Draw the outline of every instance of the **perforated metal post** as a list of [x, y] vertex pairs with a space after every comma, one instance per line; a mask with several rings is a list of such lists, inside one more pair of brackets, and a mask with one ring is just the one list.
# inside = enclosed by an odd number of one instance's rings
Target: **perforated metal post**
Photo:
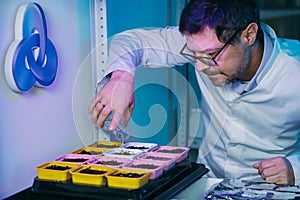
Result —
[[[188, 113], [189, 105], [189, 99], [188, 97], [189, 95], [186, 84], [181, 84], [183, 83], [178, 84], [176, 80], [173, 80], [173, 82], [178, 89], [181, 93], [179, 96], [182, 99], [179, 99], [181, 109], [179, 109], [178, 117], [178, 121], [180, 121], [181, 125], [179, 128], [177, 138], [177, 145], [180, 146], [185, 146], [187, 145], [188, 133], [188, 123], [189, 117]], [[181, 12], [184, 7], [186, 4], [186, 0], [176, 0], [176, 22], [178, 23], [180, 18]]]
[[[106, 4], [106, 0], [91, 0], [91, 26], [92, 44], [93, 52], [94, 50], [92, 61], [92, 79], [93, 83], [92, 85], [96, 88], [98, 82], [106, 66], [107, 54], [107, 21]], [[109, 136], [105, 134], [99, 129], [95, 127], [95, 133], [96, 131], [95, 139], [100, 140], [109, 140]]]

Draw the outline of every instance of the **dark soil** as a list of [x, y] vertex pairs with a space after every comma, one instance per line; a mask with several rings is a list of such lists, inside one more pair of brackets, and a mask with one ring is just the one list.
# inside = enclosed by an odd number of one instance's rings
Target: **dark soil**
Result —
[[112, 154], [119, 155], [134, 155], [134, 153], [125, 151], [121, 151], [123, 152], [115, 152]]
[[83, 158], [65, 158], [61, 161], [68, 162], [84, 162], [88, 160], [89, 159]]
[[149, 147], [141, 146], [128, 146], [124, 148], [131, 149], [135, 149], [144, 150], [149, 149]]
[[80, 173], [89, 174], [93, 174], [98, 175], [106, 173], [108, 171], [96, 170], [88, 168], [85, 169], [81, 170]]
[[98, 151], [89, 151], [83, 150], [78, 153], [79, 154], [95, 155], [100, 155], [104, 153], [100, 151], [96, 152]]
[[110, 161], [98, 161], [96, 164], [110, 165], [115, 166], [123, 164], [121, 163], [123, 162], [119, 162], [112, 160]]
[[61, 166], [55, 165], [51, 165], [44, 168], [47, 169], [58, 170], [62, 171], [71, 169], [71, 167], [67, 166]]
[[131, 173], [115, 173], [117, 174], [113, 174], [113, 176], [125, 177], [134, 178], [138, 178], [143, 176], [145, 174]]
[[150, 156], [146, 156], [145, 159], [158, 160], [163, 161], [167, 161], [171, 160], [171, 158], [163, 157]]
[[110, 144], [97, 144], [96, 147], [101, 148], [115, 148], [119, 146], [112, 144], [108, 145]]
[[130, 167], [136, 168], [151, 169], [155, 169], [159, 167], [159, 166], [154, 165], [150, 164], [140, 164], [136, 165], [131, 165]]
[[159, 150], [156, 152], [167, 153], [174, 153], [175, 154], [182, 153], [186, 150], [180, 149], [174, 149], [170, 150], [166, 149], [161, 149], [163, 150]]

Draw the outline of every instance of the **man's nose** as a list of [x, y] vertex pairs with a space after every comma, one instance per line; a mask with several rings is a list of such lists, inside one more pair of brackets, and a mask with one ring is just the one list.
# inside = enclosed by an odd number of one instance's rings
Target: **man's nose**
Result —
[[204, 70], [209, 68], [210, 67], [206, 65], [198, 60], [197, 59], [195, 64], [197, 71], [202, 72]]

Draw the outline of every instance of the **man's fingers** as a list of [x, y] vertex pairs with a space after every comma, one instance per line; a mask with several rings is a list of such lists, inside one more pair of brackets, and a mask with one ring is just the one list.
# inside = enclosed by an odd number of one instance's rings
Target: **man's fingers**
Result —
[[88, 108], [88, 113], [91, 114], [93, 114], [91, 113], [95, 110], [94, 109], [100, 100], [101, 99], [101, 95], [98, 93], [93, 99], [90, 104]]
[[122, 110], [120, 111], [119, 109], [118, 112], [114, 112], [112, 120], [108, 128], [109, 131], [113, 131], [118, 125], [120, 123], [123, 116], [124, 111]]
[[255, 162], [252, 166], [253, 168], [258, 169], [260, 165], [260, 163], [258, 161], [256, 164]]
[[263, 161], [261, 163], [261, 167], [264, 169], [269, 168], [275, 166], [276, 162], [275, 164], [275, 161], [274, 161], [270, 159], [271, 160]]
[[103, 109], [103, 108], [106, 106], [101, 103], [99, 101], [95, 106], [93, 112], [91, 113], [92, 123], [96, 124], [99, 116], [99, 114]]
[[255, 163], [252, 166], [257, 169], [262, 178], [266, 180], [266, 182], [280, 185], [284, 185], [288, 184], [293, 185], [295, 184], [295, 179], [293, 169], [290, 163], [286, 158], [282, 157], [276, 157], [272, 158]]
[[132, 114], [134, 107], [134, 102], [132, 102], [126, 110], [124, 114], [124, 125], [127, 126]]
[[274, 167], [270, 167], [266, 168], [263, 168], [261, 174], [264, 178], [275, 176], [278, 174], [278, 169]]
[[103, 128], [106, 120], [107, 118], [111, 113], [111, 107], [109, 105], [105, 105], [101, 111], [99, 115], [97, 120], [97, 124], [98, 126]]

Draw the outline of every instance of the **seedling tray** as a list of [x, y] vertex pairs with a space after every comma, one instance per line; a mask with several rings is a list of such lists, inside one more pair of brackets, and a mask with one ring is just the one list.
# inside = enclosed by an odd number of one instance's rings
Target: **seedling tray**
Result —
[[165, 164], [161, 162], [157, 162], [149, 160], [134, 160], [134, 161], [124, 166], [126, 168], [138, 169], [143, 170], [148, 170], [150, 173], [150, 177], [148, 177], [152, 180], [156, 178], [157, 178], [163, 174], [164, 170], [163, 167], [164, 169]]
[[195, 181], [200, 178], [209, 171], [203, 164], [192, 163], [187, 159], [180, 163], [170, 170], [165, 173], [160, 177], [149, 182], [141, 188], [137, 189], [121, 189], [105, 187], [95, 186], [90, 186], [77, 184], [73, 184], [71, 181], [63, 182], [48, 181], [40, 180], [36, 177], [34, 180], [32, 187], [32, 191], [36, 193], [61, 196], [68, 197], [90, 199], [121, 200], [125, 199], [144, 200], [162, 200], [169, 199], [176, 194]]
[[143, 155], [137, 157], [137, 160], [143, 160], [155, 162], [159, 162], [163, 164], [164, 166], [164, 171], [165, 171], [169, 170], [175, 166], [177, 158], [176, 155], [172, 154], [160, 153], [152, 152], [148, 152], [144, 154], [141, 154]]
[[98, 142], [94, 142], [94, 143], [89, 145], [89, 147], [102, 148], [110, 149], [115, 148], [116, 148], [122, 145], [122, 143], [120, 142], [104, 141], [96, 141]]
[[128, 149], [120, 147], [119, 148], [115, 148], [105, 152], [104, 153], [105, 156], [115, 157], [116, 159], [116, 157], [121, 158], [134, 159], [138, 156], [144, 153], [142, 150], [134, 149]]
[[128, 142], [130, 143], [126, 143], [121, 146], [122, 148], [131, 149], [136, 149], [141, 150], [145, 152], [147, 152], [159, 146], [158, 145], [158, 144], [153, 143], [149, 143], [135, 142]]
[[58, 157], [60, 158], [55, 159], [55, 161], [68, 162], [72, 163], [83, 164], [93, 162], [96, 158], [96, 157], [91, 155], [77, 154], [67, 154], [65, 155]]
[[165, 153], [172, 154], [177, 157], [176, 162], [178, 163], [187, 158], [188, 157], [188, 153], [190, 149], [191, 148], [186, 147], [182, 147], [168, 146], [161, 146], [152, 151], [159, 153]]
[[76, 184], [85, 184], [97, 186], [103, 186], [106, 184], [106, 180], [105, 176], [110, 174], [116, 171], [115, 169], [106, 166], [92, 165], [94, 164], [89, 164], [87, 165], [83, 165], [70, 171], [70, 172], [72, 175], [72, 182]]
[[141, 170], [124, 168], [121, 168], [119, 169], [113, 173], [106, 176], [107, 180], [108, 187], [114, 188], [131, 189], [138, 189], [147, 184], [149, 180], [150, 172], [145, 170]]
[[125, 158], [117, 158], [106, 156], [99, 156], [97, 159], [92, 162], [92, 164], [105, 166], [109, 166], [113, 168], [120, 168], [132, 162], [132, 160]]
[[111, 150], [109, 148], [105, 148], [89, 147], [85, 147], [81, 148], [72, 152], [72, 154], [90, 155], [98, 156], [102, 156], [104, 152], [109, 151], [107, 150]]

